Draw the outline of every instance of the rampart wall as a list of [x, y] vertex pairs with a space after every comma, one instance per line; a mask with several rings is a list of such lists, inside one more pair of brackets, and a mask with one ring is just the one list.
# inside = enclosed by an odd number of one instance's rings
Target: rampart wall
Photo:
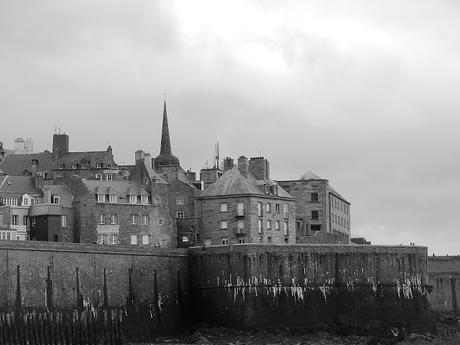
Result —
[[142, 248], [127, 246], [105, 246], [78, 244], [44, 242], [0, 241], [0, 311], [9, 311], [19, 306], [24, 309], [41, 310], [45, 309], [64, 310], [83, 308], [124, 308], [127, 313], [135, 313], [142, 327], [172, 331], [180, 329], [188, 301], [188, 251], [183, 249]]
[[414, 247], [318, 245], [291, 245], [277, 246], [244, 244], [240, 245], [199, 248], [191, 248], [190, 269], [192, 298], [196, 320], [217, 326], [222, 325], [241, 327], [313, 327], [331, 327], [348, 332], [355, 330], [362, 333], [377, 329], [393, 327], [417, 329], [425, 331], [433, 326], [432, 318], [427, 301], [427, 247]]
[[434, 257], [428, 257], [428, 270], [429, 282], [433, 287], [433, 291], [430, 293], [429, 298], [430, 304], [434, 311], [441, 312], [453, 312], [458, 314], [460, 311], [459, 307], [460, 301], [460, 256], [436, 256]]

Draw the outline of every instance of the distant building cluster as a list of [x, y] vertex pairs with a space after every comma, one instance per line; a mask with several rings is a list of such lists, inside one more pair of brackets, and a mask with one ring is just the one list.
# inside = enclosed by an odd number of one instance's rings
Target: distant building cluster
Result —
[[269, 161], [263, 157], [247, 158], [241, 155], [237, 160], [227, 157], [220, 166], [218, 155], [214, 167], [201, 170], [199, 180], [194, 172], [182, 169], [179, 158], [172, 154], [166, 106], [164, 102], [160, 152], [156, 158], [141, 150], [135, 152], [135, 165], [119, 165], [115, 162], [111, 146], [103, 151], [70, 152], [69, 135], [59, 132], [53, 135], [52, 151], [33, 153], [33, 139], [16, 139], [14, 150], [5, 150], [0, 142], [0, 240], [26, 240], [129, 245], [167, 247], [188, 247], [194, 245], [215, 245], [241, 243], [285, 244], [308, 243], [350, 243], [350, 203], [329, 185], [329, 181], [309, 172], [295, 180], [278, 181], [271, 178]]

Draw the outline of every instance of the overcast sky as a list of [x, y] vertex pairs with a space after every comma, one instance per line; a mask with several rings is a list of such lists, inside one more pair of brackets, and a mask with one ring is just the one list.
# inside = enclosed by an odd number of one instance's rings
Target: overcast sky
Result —
[[460, 254], [460, 136], [460, 19], [460, 4], [456, 0], [378, 1], [126, 1], [40, 1], [2, 0], [0, 4], [0, 141], [12, 149], [15, 137], [33, 137], [35, 152], [50, 148], [55, 125], [70, 134], [71, 151], [104, 150], [110, 142], [118, 163], [132, 163], [136, 149], [143, 149], [155, 155], [159, 152], [163, 94], [166, 93], [173, 151], [185, 169], [198, 170], [212, 160], [215, 142], [219, 140], [222, 156], [263, 155], [270, 160], [272, 177], [276, 179], [296, 179], [309, 169], [324, 178], [351, 202], [352, 235], [365, 237], [375, 244], [427, 244], [434, 254]]

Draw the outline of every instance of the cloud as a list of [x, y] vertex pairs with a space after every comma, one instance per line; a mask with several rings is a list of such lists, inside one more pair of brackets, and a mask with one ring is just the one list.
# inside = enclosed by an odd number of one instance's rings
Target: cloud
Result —
[[11, 147], [15, 137], [34, 137], [36, 150], [50, 149], [52, 129], [56, 124], [69, 133], [72, 151], [104, 149], [110, 143], [119, 162], [132, 162], [134, 151], [141, 148], [156, 154], [159, 148], [163, 92], [167, 93], [169, 117], [173, 149], [185, 168], [199, 169], [212, 159], [215, 141], [220, 142], [222, 156], [256, 155], [260, 152], [271, 160], [273, 178], [293, 179], [310, 169], [328, 179], [335, 188], [352, 202], [352, 234], [365, 236], [375, 243], [423, 243], [437, 253], [457, 253], [459, 221], [455, 215], [460, 203], [456, 192], [460, 186], [458, 153], [460, 141], [457, 135], [460, 73], [458, 36], [458, 6], [452, 1], [424, 2], [401, 2], [336, 1], [324, 3], [297, 1], [244, 1], [226, 2], [204, 1], [44, 1], [4, 1], [0, 3], [0, 108], [2, 116], [0, 140]]

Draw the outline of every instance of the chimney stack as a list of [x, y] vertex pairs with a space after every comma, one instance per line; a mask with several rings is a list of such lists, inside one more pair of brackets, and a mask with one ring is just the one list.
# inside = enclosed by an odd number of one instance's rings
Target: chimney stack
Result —
[[270, 179], [270, 173], [269, 164], [268, 160], [263, 157], [254, 157], [250, 159], [249, 164], [249, 171], [254, 175], [257, 180], [266, 180]]
[[224, 172], [233, 168], [234, 166], [234, 160], [232, 158], [228, 157], [226, 157], [223, 162], [223, 168]]
[[248, 177], [249, 169], [249, 163], [248, 158], [247, 158], [244, 156], [240, 156], [238, 159], [238, 168], [240, 172], [244, 177]]

